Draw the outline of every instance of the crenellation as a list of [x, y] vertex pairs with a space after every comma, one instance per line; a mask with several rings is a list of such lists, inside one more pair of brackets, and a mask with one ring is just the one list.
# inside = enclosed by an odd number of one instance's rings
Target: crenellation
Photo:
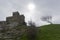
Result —
[[13, 12], [13, 16], [19, 16], [19, 12], [17, 11], [18, 12]]

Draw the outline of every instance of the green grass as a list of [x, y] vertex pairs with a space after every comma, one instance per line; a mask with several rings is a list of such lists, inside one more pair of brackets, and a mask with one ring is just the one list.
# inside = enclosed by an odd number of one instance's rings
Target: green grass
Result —
[[[60, 40], [60, 24], [53, 24], [49, 25], [46, 25], [39, 27], [38, 28], [36, 39], [37, 40]], [[26, 34], [27, 35], [25, 32], [24, 34], [21, 38], [20, 40], [27, 40]], [[21, 29], [19, 30], [23, 29], [24, 30], [28, 28], [24, 26], [19, 27], [18, 25], [18, 29]], [[16, 29], [17, 29], [17, 28], [16, 27]]]
[[53, 25], [49, 25], [41, 26], [42, 27], [38, 28], [37, 39], [38, 40], [60, 40], [60, 25], [58, 24], [53, 24], [55, 25], [51, 24]]

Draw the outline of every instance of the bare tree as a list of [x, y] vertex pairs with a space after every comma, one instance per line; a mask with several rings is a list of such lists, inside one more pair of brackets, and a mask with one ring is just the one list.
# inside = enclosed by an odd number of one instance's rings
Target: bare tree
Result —
[[35, 40], [37, 31], [36, 32], [36, 27], [34, 22], [30, 21], [28, 22], [30, 26], [28, 28], [27, 32], [27, 36], [28, 40]]
[[52, 24], [52, 16], [44, 16], [40, 19], [43, 21], [45, 21], [51, 24]]
[[30, 21], [28, 21], [28, 24], [31, 26], [35, 27], [36, 26], [34, 22]]

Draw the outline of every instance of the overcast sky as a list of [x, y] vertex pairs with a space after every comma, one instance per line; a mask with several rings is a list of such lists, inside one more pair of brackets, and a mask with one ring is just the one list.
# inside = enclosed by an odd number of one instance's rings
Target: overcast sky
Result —
[[[52, 22], [55, 23], [60, 24], [60, 0], [0, 0], [0, 21], [5, 20], [6, 20], [7, 15], [8, 16], [12, 16], [12, 12], [19, 11], [20, 14], [24, 14], [25, 18], [26, 23], [27, 22], [31, 20], [33, 21], [38, 25], [43, 25], [48, 24], [48, 23], [41, 20], [40, 18], [43, 16], [47, 16], [48, 15], [52, 16]], [[32, 11], [29, 11], [27, 7], [30, 3], [35, 5], [35, 9], [31, 12]]]

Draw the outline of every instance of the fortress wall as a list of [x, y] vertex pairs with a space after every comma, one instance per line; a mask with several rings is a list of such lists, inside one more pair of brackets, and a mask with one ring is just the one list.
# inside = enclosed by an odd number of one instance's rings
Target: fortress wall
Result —
[[27, 25], [25, 23], [25, 19], [24, 15], [19, 15], [19, 13], [17, 12], [13, 12], [13, 16], [7, 17], [6, 16], [6, 21], [0, 21], [0, 27], [8, 25], [8, 26], [13, 27], [11, 26], [16, 26], [20, 24], [21, 25]]

